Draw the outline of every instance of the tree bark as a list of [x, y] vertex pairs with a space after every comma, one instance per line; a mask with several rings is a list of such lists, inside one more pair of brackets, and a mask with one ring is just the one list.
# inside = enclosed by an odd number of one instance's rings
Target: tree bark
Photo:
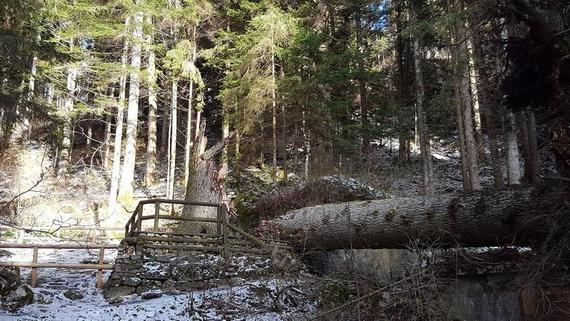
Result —
[[273, 51], [271, 54], [271, 60], [272, 90], [272, 168], [273, 166], [272, 175], [272, 180], [274, 184], [276, 182], [277, 174], [277, 121], [276, 90], [276, 84], [275, 61], [275, 54]]
[[[149, 187], [155, 185], [156, 181], [157, 146], [157, 101], [156, 84], [157, 80], [156, 67], [156, 55], [153, 47], [153, 34], [149, 34], [147, 37], [146, 43], [148, 55], [148, 79], [148, 103], [149, 107], [148, 114], [148, 129], [146, 157], [146, 167], [144, 180], [145, 186]], [[152, 16], [146, 17], [147, 24], [152, 26]]]
[[407, 94], [406, 90], [407, 86], [407, 68], [405, 68], [405, 43], [402, 30], [405, 29], [404, 18], [402, 17], [403, 5], [403, 1], [398, 1], [396, 7], [396, 17], [395, 21], [396, 33], [396, 57], [398, 69], [398, 82], [397, 80], [399, 111], [398, 115], [399, 129], [399, 141], [398, 158], [400, 163], [404, 163], [409, 162], [411, 158], [411, 154], [408, 133], [408, 121], [409, 115], [406, 115], [406, 98]]
[[[161, 128], [161, 136], [160, 151], [162, 155], [167, 155], [168, 151], [169, 132], [170, 122], [169, 109], [166, 104], [164, 104]], [[168, 100], [168, 96], [164, 98]]]
[[464, 126], [463, 113], [461, 102], [457, 97], [461, 96], [460, 95], [460, 90], [459, 81], [456, 74], [454, 72], [454, 89], [456, 98], [455, 100], [455, 106], [457, 118], [457, 123], [458, 133], [460, 144], [461, 168], [463, 181], [463, 185], [464, 191], [472, 191], [468, 166], [466, 158], [467, 157]]
[[485, 123], [487, 128], [489, 139], [490, 153], [493, 172], [495, 188], [500, 189], [504, 188], [505, 183], [504, 182], [503, 164], [502, 163], [497, 140], [501, 136], [497, 134], [497, 114], [490, 110], [491, 106], [486, 106], [484, 109], [485, 119]]
[[172, 94], [171, 109], [170, 141], [169, 158], [168, 175], [169, 179], [167, 179], [168, 184], [167, 189], [167, 198], [172, 199], [174, 198], [175, 180], [176, 163], [177, 143], [177, 130], [178, 132], [177, 123], [178, 122], [177, 115], [178, 86], [178, 79], [173, 79], [172, 81], [171, 96]]
[[539, 159], [537, 138], [536, 119], [535, 115], [533, 111], [529, 111], [527, 114], [528, 126], [529, 148], [529, 163], [530, 161], [529, 170], [531, 171], [528, 176], [529, 176], [531, 183], [535, 184], [539, 182], [539, 174], [540, 164]]
[[304, 150], [304, 177], [306, 181], [309, 178], [310, 160], [311, 149], [310, 134], [308, 127], [307, 129], [306, 118], [306, 113], [304, 110], [302, 113], [302, 130], [303, 134]]
[[[192, 134], [192, 116], [193, 110], [194, 88], [194, 84], [193, 80], [190, 80], [189, 85], [188, 106], [187, 117], [186, 136], [185, 151], [184, 174], [184, 186], [186, 187], [188, 184], [190, 172], [190, 161], [192, 146], [194, 138]], [[195, 61], [197, 52], [196, 35], [197, 28], [198, 27], [194, 26], [192, 32], [192, 40], [193, 48], [192, 57], [192, 64], [195, 64]], [[222, 116], [225, 117], [225, 115]]]
[[[433, 165], [430, 143], [430, 138], [424, 106], [425, 94], [425, 90], [423, 80], [422, 67], [421, 67], [423, 55], [420, 46], [418, 36], [415, 36], [413, 40], [415, 79], [416, 77], [416, 99], [417, 121], [421, 157], [422, 161], [422, 169], [424, 192], [425, 195], [434, 195]], [[413, 19], [418, 22], [419, 8], [417, 1], [412, 1]]]
[[[62, 176], [67, 173], [71, 154], [72, 131], [71, 116], [71, 112], [73, 111], [78, 70], [75, 66], [70, 66], [68, 69], [66, 87], [67, 90], [63, 105], [64, 113], [63, 138], [59, 155], [57, 176]], [[73, 49], [73, 40], [70, 46]]]
[[[117, 106], [117, 113], [115, 129], [115, 133], [113, 157], [113, 162], [111, 174], [111, 179], [108, 203], [108, 211], [109, 217], [114, 218], [116, 214], [116, 206], [118, 189], [119, 185], [121, 164], [122, 139], [123, 135], [124, 115], [124, 110], [126, 98], [127, 68], [129, 44], [128, 37], [125, 37], [122, 55], [121, 58], [121, 74], [119, 82], [119, 96]], [[125, 26], [128, 27], [130, 23], [130, 19], [128, 16], [125, 21]]]
[[473, 41], [469, 40], [467, 44], [468, 55], [469, 61], [469, 77], [470, 89], [472, 94], [473, 112], [473, 117], [475, 126], [475, 130], [476, 148], [480, 163], [485, 159], [484, 138], [482, 129], [482, 125], [480, 107], [480, 94], [479, 77], [478, 72], [475, 66], [475, 62], [474, 45]]
[[281, 107], [282, 127], [281, 131], [282, 141], [282, 147], [283, 169], [283, 176], [284, 182], [288, 182], [288, 166], [287, 164], [288, 160], [287, 143], [287, 136], [286, 132], [287, 130], [286, 123], [285, 106], [283, 103]]
[[[143, 37], [143, 32], [142, 28], [143, 16], [143, 12], [136, 12], [134, 20], [134, 28], [133, 35], [134, 41], [132, 47], [131, 55], [129, 93], [127, 117], [125, 152], [120, 184], [119, 196], [130, 198], [133, 194], [133, 187], [135, 170], [137, 146], [137, 132], [140, 90], [140, 79], [141, 57]], [[136, 3], [141, 4], [143, 0], [137, 0]]]
[[489, 65], [493, 66], [493, 61], [486, 60], [483, 49], [483, 43], [481, 38], [477, 33], [473, 33], [473, 69], [476, 76], [476, 87], [479, 99], [480, 108], [483, 114], [484, 124], [487, 134], [489, 142], [490, 156], [494, 179], [494, 187], [501, 190], [504, 186], [503, 167], [501, 156], [498, 145], [498, 137], [500, 137], [498, 129], [502, 116], [498, 110], [501, 107], [493, 103], [492, 97], [497, 95], [493, 92], [492, 85], [492, 80], [488, 71]]
[[358, 100], [360, 109], [361, 119], [360, 129], [362, 141], [361, 151], [364, 159], [367, 163], [369, 157], [371, 141], [369, 127], [370, 127], [369, 120], [369, 110], [366, 83], [364, 79], [365, 68], [364, 51], [364, 45], [362, 37], [362, 14], [359, 8], [356, 8], [356, 43], [361, 56], [358, 62], [358, 70], [360, 74], [357, 80], [358, 86]]
[[473, 247], [511, 245], [527, 246], [544, 239], [550, 229], [554, 215], [562, 213], [569, 214], [569, 206], [562, 201], [569, 196], [567, 191], [563, 192], [540, 188], [535, 189], [513, 189], [489, 192], [475, 192], [462, 195], [443, 195], [431, 197], [416, 197], [342, 203], [321, 205], [290, 211], [282, 217], [270, 221], [270, 226], [276, 227], [284, 239], [287, 239], [299, 248], [328, 250], [346, 248], [358, 249], [369, 248], [406, 248], [412, 244], [423, 246], [448, 248], [458, 246]]
[[[105, 106], [105, 130], [102, 149], [101, 155], [102, 159], [102, 166], [104, 170], [108, 171], [110, 166], [111, 158], [111, 149], [112, 143], [111, 145], [112, 129], [112, 108], [115, 106]], [[115, 89], [114, 84], [110, 84], [108, 88], [107, 93], [107, 98], [111, 101], [114, 97]]]
[[[473, 114], [473, 99], [471, 91], [470, 80], [468, 69], [468, 49], [465, 43], [457, 43], [452, 49], [454, 73], [454, 85], [455, 89], [458, 119], [460, 119], [459, 126], [460, 132], [462, 127], [464, 133], [460, 133], [460, 138], [463, 142], [462, 149], [462, 166], [467, 167], [463, 169], [464, 181], [466, 180], [465, 174], [467, 174], [468, 185], [464, 183], [464, 187], [468, 187], [467, 191], [474, 190], [481, 190], [482, 188], [480, 181], [476, 139], [475, 138]], [[465, 27], [461, 21], [451, 27], [452, 40], [454, 43], [460, 41], [465, 34]], [[449, 9], [457, 11], [463, 11], [463, 6], [461, 1], [453, 1]]]
[[514, 115], [511, 111], [507, 115], [507, 137], [506, 141], [507, 145], [507, 167], [508, 185], [519, 185], [521, 180], [520, 155], [519, 156], [518, 143], [516, 129], [516, 124]]
[[[222, 182], [226, 179], [229, 169], [229, 159], [228, 146], [226, 143], [223, 148], [221, 158], [220, 179]], [[226, 109], [223, 107], [222, 114], [222, 140], [227, 139], [230, 133], [230, 129], [229, 116]]]
[[111, 111], [108, 111], [105, 117], [105, 126], [104, 143], [102, 154], [102, 166], [104, 170], [108, 171], [109, 169], [110, 162], [111, 142], [110, 142], [112, 135], [112, 116], [110, 112]]
[[[207, 142], [207, 137], [205, 136], [206, 122], [202, 121], [198, 127], [198, 135], [193, 144], [190, 172], [190, 179], [186, 188], [185, 201], [193, 201], [217, 203], [226, 201], [226, 197], [224, 189], [220, 179], [220, 168], [216, 164], [214, 160], [215, 156], [218, 155], [233, 136], [233, 134], [229, 134], [226, 138], [220, 141], [208, 150], [206, 150]], [[184, 209], [184, 216], [191, 217], [196, 217], [217, 218], [217, 208], [208, 207], [186, 206]], [[194, 230], [191, 232], [197, 232], [212, 231], [215, 225], [206, 223], [201, 225], [198, 231]], [[196, 223], [189, 225], [183, 225], [184, 230], [196, 229]]]

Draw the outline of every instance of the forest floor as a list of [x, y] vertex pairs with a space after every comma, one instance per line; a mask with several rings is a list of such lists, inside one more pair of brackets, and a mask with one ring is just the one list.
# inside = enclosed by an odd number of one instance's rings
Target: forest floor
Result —
[[[194, 291], [187, 293], [165, 293], [158, 291], [150, 291], [140, 294], [124, 296], [122, 301], [114, 305], [106, 301], [101, 291], [95, 287], [95, 271], [39, 269], [39, 286], [33, 289], [35, 296], [34, 303], [26, 306], [15, 313], [0, 311], [0, 319], [24, 321], [39, 320], [67, 321], [86, 320], [115, 320], [120, 321], [173, 320], [262, 320], [269, 321], [292, 320], [315, 313], [317, 305], [314, 297], [310, 292], [311, 276], [303, 273], [294, 278], [264, 278], [251, 280], [245, 279], [234, 285]], [[97, 259], [96, 251], [76, 250], [45, 250], [39, 252], [39, 262], [62, 263], [79, 260], [84, 263], [94, 263]], [[30, 250], [12, 250], [13, 255], [6, 261], [30, 261]], [[22, 277], [29, 281], [30, 270], [23, 270]], [[108, 261], [113, 262], [116, 251], [110, 251]], [[106, 271], [105, 278], [111, 273]]]
[[[264, 279], [246, 280], [239, 284], [187, 293], [154, 293], [126, 296], [120, 304], [109, 304], [95, 285], [95, 271], [84, 271], [39, 269], [40, 287], [34, 289], [35, 302], [23, 308], [16, 314], [0, 312], [1, 320], [177, 320], [291, 320], [316, 313], [319, 305], [314, 292], [306, 285], [315, 281], [308, 275], [285, 279], [268, 277]], [[42, 169], [47, 166], [40, 147], [36, 146], [27, 153], [23, 153], [19, 161], [7, 162], [0, 167], [0, 176], [5, 184], [0, 184], [0, 198], [7, 199], [18, 192], [25, 191], [39, 181], [36, 187], [20, 201], [20, 212], [25, 219], [20, 224], [43, 226], [76, 225], [93, 226], [97, 215], [93, 207], [105, 214], [105, 209], [98, 206], [106, 201], [107, 177], [99, 172], [78, 165], [75, 173], [63, 183], [57, 179], [41, 177]], [[388, 197], [418, 196], [422, 188], [421, 169], [418, 155], [414, 155], [411, 164], [396, 165], [397, 150], [377, 148], [374, 155], [374, 160], [366, 171], [352, 169], [337, 173], [357, 180]], [[438, 193], [458, 192], [462, 190], [459, 156], [453, 145], [436, 144], [433, 149], [435, 182]], [[96, 261], [96, 253], [83, 250], [53, 251], [40, 251], [40, 262], [61, 262]], [[253, 186], [245, 189], [252, 200], [276, 190], [270, 184], [263, 170], [244, 171]], [[166, 181], [160, 180], [158, 185], [151, 189], [137, 189], [134, 196], [142, 198], [162, 196]], [[30, 250], [10, 250], [15, 254], [8, 260], [25, 262], [31, 259]], [[483, 164], [482, 169], [482, 183], [487, 186], [492, 185], [492, 174], [490, 166]], [[24, 182], [16, 192], [6, 190], [15, 181]], [[103, 222], [107, 226], [122, 226], [120, 219], [116, 222]], [[23, 278], [29, 278], [29, 269], [22, 269]], [[76, 300], [69, 299], [65, 291], [71, 291]], [[106, 260], [113, 261], [113, 254], [110, 250]], [[49, 242], [50, 235], [41, 235], [46, 238], [41, 242]], [[142, 179], [142, 174], [137, 171], [138, 179]], [[0, 237], [6, 242], [6, 233]], [[77, 298], [73, 293], [79, 293], [81, 298]], [[235, 192], [230, 191], [230, 195], [236, 196]], [[63, 234], [69, 238], [74, 235]], [[252, 181], [251, 176], [258, 177]]]

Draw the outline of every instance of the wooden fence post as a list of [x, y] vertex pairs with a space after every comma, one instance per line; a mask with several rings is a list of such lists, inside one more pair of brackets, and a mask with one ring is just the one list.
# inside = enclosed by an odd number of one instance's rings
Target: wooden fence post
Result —
[[159, 224], [160, 206], [160, 202], [158, 201], [155, 202], [154, 227], [154, 231], [157, 232], [159, 231]]
[[216, 231], [217, 235], [221, 235], [222, 233], [222, 206], [224, 205], [219, 205], [217, 209], [217, 216]]
[[[38, 276], [37, 267], [32, 267], [31, 276], [31, 285], [32, 287], [36, 287], [37, 286]], [[37, 264], [38, 258], [38, 247], [34, 247], [33, 250], [33, 257], [32, 262], [33, 264]]]
[[[220, 212], [221, 212], [222, 222], [223, 245], [223, 256], [226, 261], [229, 260], [229, 255], [230, 257], [228, 245], [228, 231], [227, 216], [225, 210], [225, 208], [222, 208]], [[222, 204], [221, 207], [223, 206]]]
[[[99, 268], [97, 272], [97, 276], [96, 285], [97, 288], [102, 288], [103, 286], [103, 279], [102, 281], [103, 274], [103, 270], [100, 268]], [[104, 254], [105, 250], [103, 247], [99, 249], [99, 262], [98, 260], [99, 267], [104, 264]]]
[[137, 212], [138, 219], [137, 226], [136, 228], [138, 232], [142, 232], [142, 222], [143, 210], [144, 206], [142, 205], [139, 207], [137, 207], [138, 213]]

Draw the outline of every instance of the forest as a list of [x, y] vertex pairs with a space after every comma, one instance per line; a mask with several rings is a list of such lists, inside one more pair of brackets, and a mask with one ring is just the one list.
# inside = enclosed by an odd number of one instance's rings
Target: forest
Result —
[[570, 1], [561, 0], [2, 0], [0, 4], [0, 293], [0, 320], [473, 320], [570, 320]]

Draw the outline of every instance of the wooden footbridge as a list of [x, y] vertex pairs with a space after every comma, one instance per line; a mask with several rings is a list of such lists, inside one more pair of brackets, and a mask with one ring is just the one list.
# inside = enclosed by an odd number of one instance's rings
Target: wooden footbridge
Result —
[[[124, 256], [133, 255], [142, 249], [160, 251], [173, 253], [204, 252], [219, 254], [227, 260], [234, 254], [270, 255], [279, 249], [288, 248], [286, 244], [276, 241], [258, 238], [246, 232], [242, 229], [228, 221], [228, 213], [226, 205], [221, 203], [192, 202], [180, 200], [159, 199], [141, 200], [124, 227], [124, 238], [120, 244], [103, 244], [79, 242], [74, 243], [36, 244], [0, 243], [0, 249], [32, 249], [31, 262], [0, 262], [0, 266], [9, 267], [31, 268], [31, 274], [30, 283], [32, 287], [37, 286], [38, 278], [38, 269], [60, 269], [97, 270], [97, 287], [103, 287], [103, 270], [114, 270], [115, 264], [105, 263], [105, 250], [118, 249], [118, 255]], [[38, 262], [38, 251], [47, 249], [56, 250], [98, 250], [98, 262], [93, 264], [81, 263], [50, 263]], [[193, 217], [182, 215], [184, 211], [191, 207], [205, 207], [216, 213], [214, 217]], [[199, 231], [192, 227], [199, 224], [206, 224], [209, 228], [204, 231]], [[184, 210], [177, 210], [180, 206]]]

